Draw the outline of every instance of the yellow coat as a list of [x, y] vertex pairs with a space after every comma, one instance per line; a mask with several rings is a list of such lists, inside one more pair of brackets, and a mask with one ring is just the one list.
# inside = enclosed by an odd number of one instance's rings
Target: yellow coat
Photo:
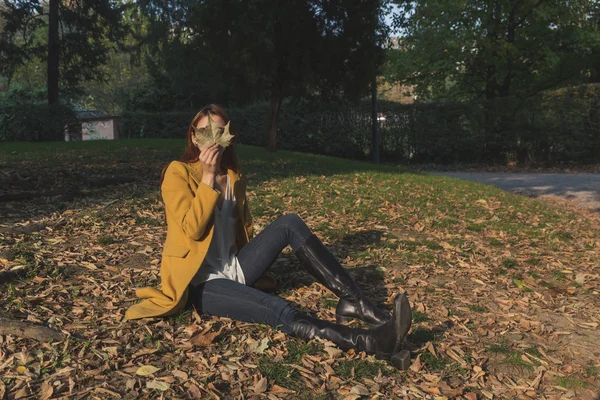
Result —
[[[137, 289], [136, 295], [144, 300], [130, 307], [125, 313], [127, 320], [150, 317], [167, 316], [175, 314], [185, 307], [188, 294], [188, 286], [204, 259], [211, 241], [214, 229], [214, 210], [219, 194], [217, 190], [201, 182], [202, 172], [200, 161], [188, 164], [177, 161], [172, 161], [165, 172], [161, 193], [166, 208], [167, 234], [163, 252], [160, 272], [162, 285], [160, 290], [149, 287]], [[227, 169], [236, 200], [237, 223], [236, 228], [236, 243], [238, 251], [253, 237], [252, 221], [246, 198], [246, 183], [237, 172]]]

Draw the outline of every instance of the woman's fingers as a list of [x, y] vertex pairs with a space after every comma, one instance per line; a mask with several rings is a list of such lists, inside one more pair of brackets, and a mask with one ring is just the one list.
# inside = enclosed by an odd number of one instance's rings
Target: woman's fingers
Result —
[[211, 165], [216, 165], [218, 160], [220, 157], [220, 152], [218, 148], [216, 148], [214, 153], [211, 159]]
[[206, 162], [211, 159], [217, 149], [215, 146], [216, 144], [214, 143], [212, 144], [207, 146], [202, 149], [205, 149], [201, 151], [200, 157], [200, 161]]

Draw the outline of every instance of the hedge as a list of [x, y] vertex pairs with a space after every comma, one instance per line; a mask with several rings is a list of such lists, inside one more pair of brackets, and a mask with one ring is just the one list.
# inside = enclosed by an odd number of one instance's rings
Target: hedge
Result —
[[0, 141], [57, 141], [64, 140], [66, 125], [70, 122], [75, 120], [75, 115], [71, 109], [66, 106], [60, 106], [50, 107], [46, 104], [38, 103], [0, 102]]
[[[563, 162], [600, 163], [600, 85], [584, 85], [545, 93], [529, 99], [502, 98], [489, 101], [454, 103], [401, 104], [383, 101], [379, 102], [380, 128], [380, 152], [384, 161], [399, 163], [504, 163], [511, 160], [522, 162], [551, 163]], [[303, 101], [283, 103], [279, 117], [278, 148], [317, 153], [356, 159], [369, 159], [371, 150], [371, 118], [370, 101], [352, 105]], [[63, 121], [54, 114], [38, 105], [33, 108], [4, 106], [0, 105], [0, 121], [2, 127], [1, 140], [63, 139], [56, 131]], [[120, 122], [120, 138], [183, 138], [195, 111], [158, 113], [130, 112], [122, 114]], [[240, 132], [239, 141], [243, 144], [266, 146], [269, 123], [267, 119], [269, 108], [267, 102], [228, 110], [234, 127]], [[51, 120], [51, 127], [41, 134], [40, 128], [47, 126]]]

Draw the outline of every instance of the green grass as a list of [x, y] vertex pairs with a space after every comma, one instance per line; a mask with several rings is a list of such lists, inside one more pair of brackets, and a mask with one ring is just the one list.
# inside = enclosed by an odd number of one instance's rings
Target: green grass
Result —
[[297, 390], [301, 388], [300, 375], [298, 370], [288, 365], [284, 362], [279, 362], [271, 360], [268, 356], [263, 356], [258, 363], [258, 368], [264, 377], [265, 376], [269, 381], [292, 390]]
[[360, 379], [365, 378], [372, 379], [378, 375], [380, 370], [383, 375], [388, 375], [395, 371], [394, 369], [379, 361], [374, 361], [362, 360], [340, 360], [333, 368], [334, 370], [341, 378], [348, 379], [352, 377], [352, 370], [354, 370], [354, 375], [355, 379]]
[[412, 331], [408, 336], [408, 340], [412, 342], [420, 343], [424, 343], [432, 341], [437, 341], [441, 339], [441, 334], [432, 330], [423, 328], [417, 328]]
[[[558, 286], [573, 275], [545, 269], [546, 261], [559, 260], [568, 268], [577, 266], [577, 257], [597, 248], [598, 230], [593, 223], [572, 212], [481, 184], [415, 172], [396, 167], [280, 150], [270, 153], [259, 147], [241, 145], [237, 147], [242, 171], [248, 184], [249, 206], [257, 225], [262, 226], [283, 213], [296, 212], [306, 217], [310, 225], [333, 248], [340, 259], [355, 258], [348, 265], [358, 267], [373, 264], [387, 271], [362, 274], [361, 284], [388, 282], [404, 287], [412, 277], [418, 279], [409, 290], [423, 290], [423, 303], [430, 309], [437, 304], [466, 304], [475, 322], [468, 325], [478, 340], [475, 326], [484, 316], [473, 313], [502, 312], [476, 304], [468, 285], [463, 286], [457, 273], [463, 262], [481, 272], [481, 280], [493, 280], [495, 274], [503, 274], [498, 281], [501, 290], [510, 289], [535, 279], [538, 287], [544, 279]], [[66, 217], [65, 235], [93, 227], [95, 233], [88, 238], [95, 257], [106, 260], [108, 247], [125, 237], [112, 233], [139, 229], [138, 235], [160, 239], [159, 232], [164, 233], [164, 212], [159, 190], [159, 173], [167, 163], [182, 156], [184, 140], [153, 139], [62, 143], [5, 143], [0, 149], [0, 166], [8, 165], [22, 176], [46, 186], [39, 190], [70, 183], [80, 187], [95, 178], [121, 174], [135, 177], [134, 183], [101, 189], [91, 188], [89, 196], [40, 204], [39, 214], [54, 218], [54, 211], [73, 210], [59, 217]], [[101, 339], [110, 337], [96, 327], [106, 327], [108, 311], [101, 310], [105, 300], [90, 296], [90, 289], [78, 280], [61, 278], [61, 290], [48, 291], [58, 280], [42, 283], [42, 289], [16, 281], [6, 288], [0, 302], [12, 298], [26, 308], [33, 306], [26, 302], [44, 295], [44, 300], [66, 306], [73, 302], [71, 297], [89, 298], [90, 305], [97, 311], [90, 322], [89, 337], [97, 337], [93, 348], [98, 348]], [[306, 343], [285, 339], [285, 359], [277, 358], [271, 350], [262, 358], [250, 360], [270, 382], [298, 391], [292, 398], [328, 398], [325, 393], [311, 396], [296, 367], [305, 355], [326, 356], [316, 341]], [[526, 370], [533, 368], [538, 350], [534, 347], [516, 352], [517, 346], [501, 342], [490, 345], [483, 353], [492, 360]], [[341, 379], [373, 379], [379, 372], [399, 374], [384, 363], [374, 362], [370, 357], [364, 360], [337, 359], [332, 365]], [[408, 338], [410, 345], [441, 340], [445, 335], [438, 327], [441, 322], [435, 315], [415, 312], [413, 329]], [[17, 245], [18, 259], [33, 263], [54, 253], [41, 253], [36, 244], [53, 238], [49, 230], [38, 237], [30, 235]], [[163, 363], [173, 344], [159, 333], [151, 334], [135, 326], [134, 337], [144, 347], [162, 347], [152, 363]], [[438, 358], [424, 351], [421, 358], [427, 369], [445, 377], [462, 375], [461, 366], [450, 359]], [[456, 280], [457, 290], [452, 292], [442, 283], [419, 286], [419, 280], [434, 282], [437, 274]], [[465, 354], [481, 353], [481, 341], [466, 341]], [[171, 321], [175, 328], [190, 323], [190, 314], [182, 313]], [[338, 300], [325, 295], [315, 307], [334, 307]], [[135, 275], [135, 286], [147, 285], [149, 278]], [[85, 356], [81, 368], [97, 368]], [[296, 302], [299, 292], [293, 287], [287, 294]], [[126, 347], [118, 363], [131, 358]], [[588, 376], [598, 376], [595, 366], [587, 369]], [[394, 395], [383, 384], [384, 399]], [[393, 290], [387, 286], [378, 296], [390, 295]], [[25, 222], [32, 217], [22, 214], [14, 219]], [[258, 324], [255, 329], [271, 331], [267, 325]], [[531, 364], [521, 359], [522, 353], [531, 357]], [[40, 318], [46, 320], [50, 312], [40, 312]], [[458, 249], [444, 249], [444, 241]], [[54, 360], [41, 348], [45, 360]], [[73, 174], [74, 167], [83, 169], [81, 174]], [[116, 379], [112, 371], [107, 371], [107, 378]], [[493, 213], [483, 204], [494, 204]], [[495, 288], [490, 281], [486, 295]], [[74, 261], [83, 261], [81, 257], [73, 255]], [[73, 358], [63, 362], [72, 366]], [[10, 212], [21, 213], [17, 206]], [[153, 276], [152, 285], [160, 283]]]
[[487, 312], [488, 310], [486, 307], [477, 305], [469, 305], [468, 307], [471, 311], [480, 313]]
[[559, 270], [554, 270], [552, 273], [552, 277], [556, 280], [561, 281], [566, 279], [566, 277], [565, 273]]
[[522, 369], [530, 371], [533, 371], [534, 367], [533, 365], [529, 363], [522, 359], [521, 354], [522, 353], [516, 352], [512, 352], [504, 361], [504, 363], [511, 366], [516, 368], [517, 369]]
[[509, 347], [505, 341], [503, 341], [495, 344], [491, 344], [487, 349], [489, 352], [497, 354], [509, 354], [511, 351]]
[[116, 243], [117, 241], [114, 237], [110, 236], [100, 236], [97, 241], [99, 245], [108, 245]]
[[429, 318], [426, 314], [426, 313], [418, 311], [414, 311], [412, 314], [413, 319], [413, 323], [415, 323], [427, 321], [429, 320]]
[[583, 380], [579, 378], [572, 376], [567, 376], [563, 377], [557, 377], [556, 379], [556, 383], [557, 385], [567, 389], [582, 389], [586, 387], [587, 383]]
[[586, 368], [586, 376], [589, 377], [595, 377], [599, 375], [600, 371], [600, 367], [596, 366], [590, 366]]
[[339, 301], [339, 299], [329, 295], [327, 295], [321, 298], [321, 303], [324, 308], [336, 308]]
[[422, 353], [421, 352], [421, 356], [420, 360], [432, 371], [438, 371], [444, 369], [446, 366], [447, 362], [445, 358], [435, 356], [427, 351]]
[[509, 258], [502, 260], [502, 266], [504, 266], [506, 268], [514, 268], [518, 267], [518, 264], [516, 260]]
[[319, 354], [322, 350], [323, 346], [321, 344], [314, 342], [302, 342], [290, 341], [285, 345], [288, 351], [288, 355], [286, 358], [286, 362], [291, 363], [298, 363], [301, 361], [302, 355], [306, 354], [311, 355], [315, 355]]

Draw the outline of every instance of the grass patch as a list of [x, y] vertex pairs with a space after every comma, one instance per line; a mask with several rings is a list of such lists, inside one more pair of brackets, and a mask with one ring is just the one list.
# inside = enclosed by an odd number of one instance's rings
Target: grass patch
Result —
[[586, 368], [586, 376], [589, 377], [593, 377], [598, 376], [599, 372], [600, 372], [600, 368], [596, 366], [590, 366]]
[[258, 363], [258, 367], [263, 376], [265, 376], [269, 381], [292, 390], [297, 390], [301, 388], [300, 376], [298, 370], [281, 362], [274, 361], [265, 356], [263, 356]]
[[387, 366], [385, 363], [378, 361], [371, 362], [366, 360], [362, 360], [340, 360], [333, 368], [336, 373], [342, 378], [349, 379], [352, 377], [352, 372], [353, 370], [355, 379], [361, 379], [365, 378], [372, 379], [379, 374], [380, 369], [383, 376], [384, 375], [388, 375], [395, 371], [393, 368]]
[[163, 224], [162, 222], [157, 220], [153, 218], [148, 217], [136, 216], [135, 219], [136, 224], [139, 225], [158, 226], [162, 226]]
[[587, 385], [585, 381], [579, 378], [578, 378], [571, 376], [566, 376], [564, 377], [557, 377], [556, 379], [556, 383], [557, 385], [567, 389], [582, 389], [586, 387]]
[[557, 239], [564, 242], [569, 241], [573, 239], [573, 235], [566, 231], [560, 230], [556, 232], [550, 237]]
[[538, 273], [531, 271], [528, 272], [528, 273], [531, 277], [535, 279], [539, 279], [541, 277]]
[[189, 318], [192, 316], [192, 310], [183, 310], [178, 314], [176, 315], [175, 320], [178, 325], [183, 325], [187, 323]]
[[469, 305], [468, 307], [471, 311], [476, 312], [481, 312], [479, 313], [487, 312], [488, 310], [486, 307], [477, 305]]
[[567, 279], [565, 273], [559, 270], [554, 270], [552, 273], [552, 277], [557, 280], [560, 281]]
[[533, 371], [534, 367], [533, 365], [527, 362], [521, 358], [521, 353], [517, 352], [512, 352], [504, 361], [504, 363], [508, 365], [512, 366], [518, 369], [524, 369], [529, 371]]
[[431, 341], [436, 341], [440, 340], [441, 336], [440, 334], [429, 329], [421, 328], [417, 328], [408, 335], [409, 340], [412, 342], [421, 343], [425, 343]]
[[468, 224], [466, 228], [468, 230], [474, 232], [480, 232], [484, 231], [485, 227], [485, 225], [483, 224]]
[[432, 353], [428, 352], [423, 352], [425, 353], [421, 353], [421, 357], [420, 360], [432, 371], [439, 371], [445, 368], [447, 363], [446, 359], [441, 357], [435, 357]]
[[324, 308], [332, 308], [337, 307], [337, 305], [339, 301], [338, 299], [333, 297], [334, 296], [327, 295], [321, 298], [321, 303]]
[[491, 344], [487, 349], [487, 351], [496, 354], [509, 354], [511, 351], [506, 342], [502, 340], [502, 342], [494, 344]]
[[501, 265], [506, 268], [514, 268], [518, 267], [518, 264], [516, 260], [509, 258], [507, 258], [502, 261]]
[[538, 357], [542, 357], [542, 356], [537, 347], [538, 346], [532, 346], [526, 350], [525, 351], [526, 353], [534, 356], [540, 358]]
[[116, 243], [117, 241], [114, 237], [110, 236], [100, 236], [97, 241], [98, 244], [103, 245], [108, 245]]
[[423, 322], [430, 320], [430, 319], [426, 314], [426, 313], [418, 311], [416, 311], [412, 313], [413, 321], [414, 323]]
[[319, 343], [315, 342], [303, 342], [299, 343], [295, 341], [290, 341], [285, 345], [288, 351], [288, 355], [285, 360], [289, 363], [297, 363], [301, 361], [302, 355], [306, 354], [310, 355], [314, 355], [319, 354], [322, 350], [323, 346]]
[[491, 246], [500, 247], [504, 245], [502, 242], [496, 239], [492, 239], [490, 242], [490, 244]]

